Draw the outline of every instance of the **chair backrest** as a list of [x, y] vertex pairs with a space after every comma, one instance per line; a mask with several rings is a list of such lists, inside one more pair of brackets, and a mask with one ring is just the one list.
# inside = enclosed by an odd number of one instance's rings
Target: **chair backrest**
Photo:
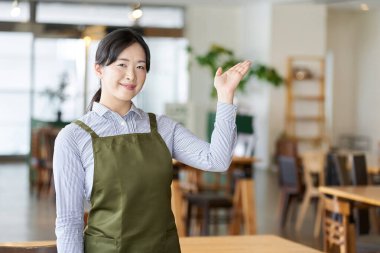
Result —
[[336, 154], [332, 156], [333, 164], [334, 164], [333, 169], [337, 170], [336, 171], [335, 175], [337, 175], [338, 180], [338, 184], [342, 186], [346, 185], [350, 185], [350, 181], [348, 173], [348, 157], [344, 155], [340, 155]]
[[[353, 185], [359, 186], [362, 185], [367, 185], [368, 183], [367, 167], [366, 162], [366, 158], [364, 154], [356, 154], [358, 155], [353, 155], [352, 160], [352, 181]], [[370, 232], [370, 225], [371, 227], [369, 216], [369, 211], [370, 210], [362, 208], [364, 209], [358, 208], [355, 213], [355, 217], [357, 222], [357, 226], [356, 227], [359, 235], [360, 234], [369, 234]]]
[[324, 206], [323, 215], [323, 220], [324, 248], [324, 252], [335, 252], [338, 248], [340, 253], [345, 253], [349, 252], [349, 238], [350, 222], [349, 218], [350, 214], [350, 208], [349, 203], [339, 200], [335, 198], [333, 199], [323, 196], [323, 208]]
[[294, 157], [290, 156], [279, 156], [278, 160], [279, 168], [279, 182], [281, 187], [293, 188], [295, 190], [300, 190], [301, 186], [299, 174], [300, 174], [300, 170], [297, 165], [296, 160]]
[[55, 140], [60, 130], [59, 128], [49, 127], [47, 127], [43, 129], [41, 134], [42, 136], [43, 141], [43, 145], [45, 156], [46, 167], [50, 169], [52, 169], [53, 157], [54, 150], [54, 146]]
[[314, 185], [312, 174], [316, 174], [319, 175], [318, 181], [319, 179], [319, 185], [323, 184], [323, 173], [325, 161], [325, 152], [321, 151], [315, 151], [317, 150], [313, 151], [303, 152], [301, 155], [303, 168], [305, 183], [308, 187], [313, 187]]
[[358, 185], [356, 186], [363, 185], [367, 185], [368, 183], [367, 168], [365, 155], [363, 154], [359, 154], [357, 155], [353, 155], [352, 166], [352, 181], [353, 185]]
[[281, 138], [277, 141], [276, 146], [276, 155], [277, 157], [282, 156], [289, 156], [298, 157], [298, 149], [297, 142], [295, 139], [289, 138]]
[[326, 160], [324, 172], [325, 177], [324, 180], [325, 185], [330, 186], [336, 186], [340, 185], [339, 178], [338, 173], [337, 175], [337, 170], [335, 167], [334, 159], [335, 153], [333, 152], [329, 152], [326, 157]]

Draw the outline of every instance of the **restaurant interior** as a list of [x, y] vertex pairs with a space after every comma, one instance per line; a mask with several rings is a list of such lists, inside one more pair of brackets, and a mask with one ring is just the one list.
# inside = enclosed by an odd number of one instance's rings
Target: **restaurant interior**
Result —
[[[151, 67], [142, 91], [132, 102], [144, 111], [167, 116], [182, 124], [201, 139], [209, 141], [214, 126], [217, 98], [212, 84], [217, 66], [225, 68], [245, 59], [252, 61], [251, 69], [235, 93], [237, 140], [229, 170], [221, 173], [206, 172], [173, 159], [173, 179], [171, 187], [171, 204], [183, 253], [210, 252], [380, 252], [380, 117], [376, 112], [380, 95], [380, 0], [154, 0], [140, 1], [118, 0], [0, 0], [0, 144], [0, 252], [57, 252], [55, 230], [56, 208], [53, 169], [54, 141], [60, 130], [86, 113], [90, 102], [100, 85], [94, 70], [95, 52], [100, 40], [108, 33], [119, 28], [128, 27], [143, 35], [151, 51]], [[85, 206], [85, 221], [91, 208]]]

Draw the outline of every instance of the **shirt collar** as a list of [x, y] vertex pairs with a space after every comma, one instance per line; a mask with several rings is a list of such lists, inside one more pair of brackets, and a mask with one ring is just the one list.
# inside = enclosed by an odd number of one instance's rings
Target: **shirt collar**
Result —
[[[111, 110], [105, 106], [97, 102], [94, 102], [93, 105], [92, 110], [100, 116], [104, 116], [104, 115], [112, 112], [112, 110]], [[132, 112], [139, 116], [141, 120], [142, 116], [142, 110], [136, 107], [132, 101], [131, 103], [131, 107], [129, 111], [128, 111], [126, 115], [123, 116], [123, 117], [127, 115], [128, 113]]]

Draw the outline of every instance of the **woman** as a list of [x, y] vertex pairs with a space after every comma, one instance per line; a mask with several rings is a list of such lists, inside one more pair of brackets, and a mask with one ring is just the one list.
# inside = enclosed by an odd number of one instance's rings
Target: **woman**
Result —
[[[218, 94], [217, 113], [215, 127], [210, 144], [199, 139], [178, 123], [166, 117], [147, 113], [136, 107], [131, 101], [141, 90], [150, 67], [150, 54], [148, 46], [140, 35], [129, 29], [121, 29], [110, 33], [100, 42], [96, 54], [95, 70], [100, 82], [101, 86], [91, 102], [90, 111], [78, 120], [65, 127], [59, 134], [56, 140], [54, 159], [54, 176], [56, 191], [57, 212], [56, 229], [58, 252], [63, 253], [111, 253], [151, 253], [156, 252], [175, 253], [180, 252], [177, 232], [170, 204], [170, 186], [172, 178], [172, 157], [186, 164], [209, 171], [225, 171], [229, 166], [236, 137], [236, 129], [235, 120], [236, 108], [232, 103], [234, 92], [239, 82], [249, 69], [250, 63], [246, 61], [238, 64], [224, 73], [220, 68], [216, 72], [214, 84]], [[83, 208], [85, 199], [92, 203], [87, 226], [83, 235]]]

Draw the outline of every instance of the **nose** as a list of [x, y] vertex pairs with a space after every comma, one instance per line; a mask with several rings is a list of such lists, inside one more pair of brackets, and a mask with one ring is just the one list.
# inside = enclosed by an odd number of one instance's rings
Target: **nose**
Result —
[[132, 68], [129, 67], [126, 71], [125, 76], [125, 78], [129, 81], [133, 81], [135, 77], [135, 74]]

